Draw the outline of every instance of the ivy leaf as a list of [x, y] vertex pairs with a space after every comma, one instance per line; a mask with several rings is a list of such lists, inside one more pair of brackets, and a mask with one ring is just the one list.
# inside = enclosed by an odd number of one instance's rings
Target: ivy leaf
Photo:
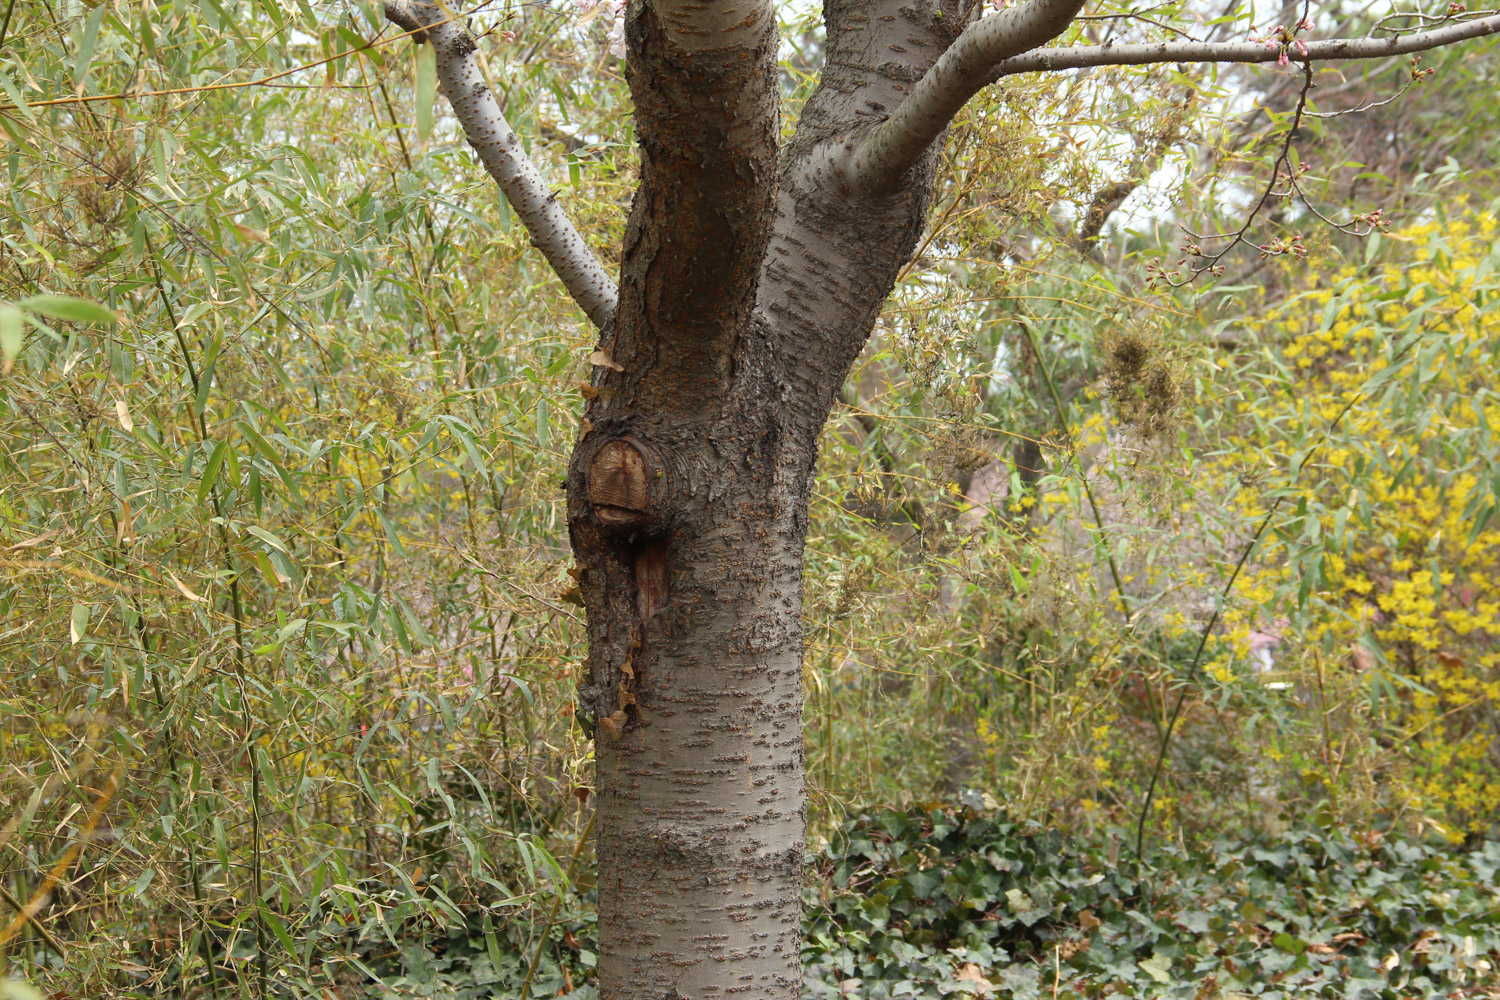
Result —
[[1180, 913], [1174, 918], [1174, 923], [1193, 933], [1200, 934], [1205, 934], [1209, 932], [1209, 913], [1199, 910], [1188, 910]]
[[1172, 979], [1170, 972], [1172, 958], [1156, 951], [1150, 959], [1143, 960], [1138, 963], [1139, 967], [1156, 981], [1163, 984], [1171, 983]]

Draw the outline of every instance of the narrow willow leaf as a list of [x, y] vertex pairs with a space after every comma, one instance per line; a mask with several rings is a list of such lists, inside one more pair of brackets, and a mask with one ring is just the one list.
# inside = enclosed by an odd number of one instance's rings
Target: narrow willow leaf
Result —
[[285, 925], [273, 910], [261, 908], [260, 913], [279, 941], [288, 953], [295, 954], [297, 950], [294, 942]]
[[85, 23], [76, 53], [74, 70], [75, 92], [81, 95], [84, 91], [89, 70], [103, 17], [112, 5], [100, 3], [92, 12]]
[[54, 319], [89, 324], [111, 324], [119, 321], [119, 317], [113, 312], [94, 302], [76, 297], [41, 294], [22, 299], [18, 304], [25, 309]]
[[80, 603], [75, 603], [72, 608], [70, 620], [70, 643], [76, 645], [86, 635], [90, 614], [88, 605]]
[[220, 440], [213, 450], [204, 469], [197, 493], [197, 502], [202, 505], [210, 495], [224, 462], [227, 449], [227, 440]]
[[3, 356], [3, 368], [6, 373], [10, 371], [15, 358], [20, 352], [24, 342], [24, 330], [20, 311], [13, 306], [3, 305], [0, 309], [0, 356]]
[[416, 97], [417, 129], [419, 137], [425, 139], [431, 134], [433, 122], [433, 111], [436, 94], [436, 76], [435, 53], [432, 45], [416, 45]]
[[284, 553], [289, 553], [289, 550], [285, 543], [277, 536], [271, 532], [257, 526], [247, 526], [246, 530], [274, 548]]
[[37, 122], [35, 114], [24, 99], [24, 95], [7, 74], [0, 70], [0, 88], [17, 108], [32, 122]]

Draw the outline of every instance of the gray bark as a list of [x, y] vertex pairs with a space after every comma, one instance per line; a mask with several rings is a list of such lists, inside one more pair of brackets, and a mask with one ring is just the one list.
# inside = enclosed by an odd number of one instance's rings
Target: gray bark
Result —
[[[521, 214], [570, 290], [599, 325], [611, 364], [598, 366], [567, 480], [570, 533], [588, 618], [588, 677], [579, 700], [597, 719], [600, 993], [603, 1000], [789, 1000], [800, 995], [800, 905], [805, 817], [802, 729], [802, 572], [809, 497], [819, 435], [849, 370], [922, 232], [933, 183], [936, 144], [953, 113], [987, 80], [1018, 71], [1165, 59], [1275, 60], [1264, 46], [1197, 43], [1026, 51], [1063, 32], [1082, 5], [1076, 0], [1035, 0], [986, 18], [955, 0], [825, 0], [826, 64], [789, 145], [778, 149], [775, 17], [768, 0], [633, 0], [627, 15], [628, 73], [640, 138], [641, 178], [626, 231], [617, 301], [610, 314], [579, 240], [553, 241], [556, 201], [531, 171], [514, 196], [538, 211]], [[493, 157], [515, 146], [462, 65], [473, 44], [436, 33], [458, 26], [424, 0], [389, 0], [387, 16], [437, 42], [443, 83], [474, 146], [501, 184], [522, 166]], [[1310, 58], [1416, 51], [1432, 39], [1308, 42]], [[1495, 29], [1476, 19], [1427, 32], [1442, 44]]]
[[[1169, 42], [1072, 47], [1028, 52], [997, 63], [989, 73], [990, 81], [1017, 74], [1105, 66], [1142, 65], [1164, 63], [1220, 63], [1259, 64], [1279, 62], [1281, 49], [1256, 42], [1173, 41]], [[1500, 14], [1459, 21], [1429, 31], [1377, 37], [1307, 40], [1305, 53], [1294, 47], [1285, 52], [1288, 62], [1301, 65], [1330, 61], [1377, 59], [1422, 52], [1500, 33]]]

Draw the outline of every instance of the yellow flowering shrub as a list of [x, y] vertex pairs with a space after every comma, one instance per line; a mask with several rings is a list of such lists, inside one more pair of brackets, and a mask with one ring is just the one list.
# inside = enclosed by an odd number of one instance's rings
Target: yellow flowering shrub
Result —
[[[1399, 819], [1426, 822], [1453, 837], [1493, 831], [1500, 816], [1500, 517], [1495, 516], [1500, 484], [1500, 220], [1494, 210], [1422, 223], [1386, 238], [1386, 251], [1300, 292], [1250, 326], [1268, 350], [1258, 362], [1260, 388], [1237, 399], [1215, 473], [1238, 486], [1233, 501], [1248, 526], [1266, 520], [1252, 559], [1237, 579], [1224, 618], [1229, 640], [1205, 668], [1223, 686], [1259, 680], [1305, 710], [1301, 726], [1283, 727], [1273, 752], [1336, 802], [1357, 774], [1368, 784], [1367, 802]], [[1270, 674], [1255, 649], [1270, 644], [1277, 652]]]

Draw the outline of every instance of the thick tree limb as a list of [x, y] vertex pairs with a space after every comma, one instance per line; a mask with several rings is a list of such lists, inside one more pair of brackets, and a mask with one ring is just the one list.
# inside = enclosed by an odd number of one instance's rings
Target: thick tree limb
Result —
[[639, 0], [629, 5], [625, 33], [628, 55], [625, 74], [633, 97], [640, 155], [640, 181], [625, 234], [621, 268], [620, 303], [610, 349], [625, 373], [602, 374], [625, 408], [640, 405], [674, 411], [705, 409], [713, 405], [712, 385], [725, 385], [732, 372], [732, 353], [751, 316], [759, 270], [773, 222], [780, 135], [776, 16], [770, 0]]
[[533, 245], [541, 251], [570, 294], [597, 327], [602, 329], [616, 310], [616, 284], [598, 262], [524, 150], [519, 138], [509, 125], [476, 64], [476, 44], [465, 27], [436, 4], [420, 0], [384, 0], [385, 16], [419, 41], [433, 44], [440, 87], [451, 103], [468, 140], [529, 233]]
[[[1090, 67], [1176, 63], [1198, 63], [1221, 62], [1255, 64], [1281, 61], [1283, 50], [1260, 42], [1178, 42], [1072, 47], [1032, 51], [1003, 60], [993, 67], [988, 76], [990, 83], [1009, 75]], [[1373, 37], [1305, 41], [1305, 54], [1295, 46], [1284, 51], [1287, 61], [1298, 64], [1328, 61], [1380, 58], [1421, 52], [1500, 32], [1500, 14], [1457, 22], [1430, 31], [1380, 38]]]
[[1083, 0], [1027, 0], [1019, 5], [985, 17], [968, 26], [926, 73], [892, 115], [855, 150], [847, 175], [853, 189], [872, 194], [897, 183], [947, 126], [950, 120], [977, 92], [994, 79], [991, 72], [993, 65], [1042, 45], [1065, 30], [1083, 6]]

